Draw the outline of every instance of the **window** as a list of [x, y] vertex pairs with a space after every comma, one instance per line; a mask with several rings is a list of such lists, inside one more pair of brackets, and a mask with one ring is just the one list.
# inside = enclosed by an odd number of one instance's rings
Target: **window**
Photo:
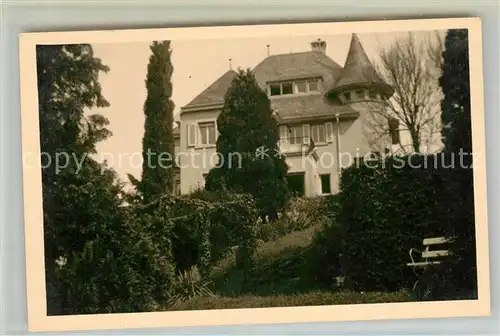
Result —
[[214, 145], [216, 141], [215, 126], [215, 122], [211, 121], [213, 122], [205, 122], [199, 123], [200, 135], [200, 144], [203, 145]]
[[374, 99], [373, 100], [377, 99], [377, 95], [375, 90], [371, 90], [370, 89], [369, 94], [370, 99]]
[[364, 90], [357, 90], [356, 92], [356, 96], [361, 99], [364, 99]]
[[322, 174], [324, 175], [320, 175], [321, 183], [321, 190], [322, 194], [330, 194], [331, 192], [330, 178], [330, 174]]
[[306, 82], [304, 81], [300, 82], [297, 82], [295, 83], [296, 87], [296, 92], [299, 93], [306, 93], [307, 91], [307, 89]]
[[344, 92], [344, 99], [347, 103], [348, 102], [351, 100], [351, 94], [350, 92], [346, 92], [345, 94]]
[[300, 144], [303, 142], [303, 138], [302, 125], [297, 125], [299, 126], [294, 126], [290, 127], [290, 131], [289, 142], [291, 144]]
[[323, 124], [318, 124], [314, 125], [311, 125], [311, 136], [314, 142], [317, 143], [325, 143], [326, 141], [326, 134], [325, 125]]
[[293, 94], [293, 83], [291, 82], [287, 82], [289, 83], [282, 83], [282, 94], [285, 95], [289, 94]]
[[308, 81], [308, 91], [310, 92], [314, 92], [319, 91], [319, 89], [318, 80], [313, 80], [315, 81]]
[[269, 95], [272, 96], [298, 94], [310, 92], [320, 92], [320, 79], [314, 80], [303, 80], [291, 81], [279, 83], [270, 83], [268, 87]]
[[270, 91], [270, 95], [272, 96], [281, 95], [281, 86], [278, 82], [278, 84], [271, 84], [269, 85]]

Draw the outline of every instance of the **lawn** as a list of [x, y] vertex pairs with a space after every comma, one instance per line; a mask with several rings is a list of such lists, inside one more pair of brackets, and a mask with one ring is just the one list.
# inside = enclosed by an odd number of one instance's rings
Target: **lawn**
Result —
[[277, 240], [260, 244], [257, 251], [257, 268], [251, 278], [244, 281], [242, 271], [235, 267], [235, 257], [231, 256], [221, 262], [212, 274], [213, 284], [212, 289], [217, 295], [234, 297], [243, 295], [262, 296], [303, 293], [309, 291], [317, 291], [323, 289], [317, 287], [310, 275], [308, 268], [307, 257], [308, 249], [316, 232], [320, 229], [319, 225], [300, 231], [293, 232]]
[[366, 293], [344, 292], [314, 292], [290, 295], [260, 296], [254, 296], [248, 295], [236, 297], [202, 297], [189, 300], [171, 307], [169, 310], [191, 310], [224, 309], [255, 308], [276, 307], [299, 306], [334, 305], [349, 304], [383, 303], [398, 302], [409, 302], [409, 297], [408, 293], [402, 291], [393, 293]]

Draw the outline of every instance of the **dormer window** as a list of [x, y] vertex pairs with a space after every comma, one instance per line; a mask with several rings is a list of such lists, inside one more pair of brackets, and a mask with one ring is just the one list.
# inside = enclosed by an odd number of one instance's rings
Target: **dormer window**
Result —
[[343, 94], [345, 102], [347, 102], [351, 101], [351, 92], [346, 92]]
[[301, 94], [319, 92], [320, 90], [320, 79], [314, 79], [310, 80], [305, 80], [289, 81], [278, 83], [270, 83], [268, 86], [268, 91], [270, 96], [275, 96], [297, 94]]
[[307, 83], [306, 81], [302, 81], [300, 82], [296, 82], [295, 84], [296, 88], [296, 92], [299, 93], [306, 93], [308, 89], [307, 87]]
[[375, 100], [377, 99], [377, 94], [375, 90], [371, 90], [370, 89], [369, 94], [370, 99]]
[[293, 84], [292, 82], [288, 82], [286, 83], [282, 83], [282, 94], [285, 95], [289, 94], [293, 94]]
[[311, 92], [315, 92], [319, 91], [319, 81], [317, 80], [313, 80], [315, 81], [308, 81], [308, 91]]
[[270, 96], [282, 95], [281, 94], [281, 84], [277, 83], [278, 84], [270, 84], [269, 86]]

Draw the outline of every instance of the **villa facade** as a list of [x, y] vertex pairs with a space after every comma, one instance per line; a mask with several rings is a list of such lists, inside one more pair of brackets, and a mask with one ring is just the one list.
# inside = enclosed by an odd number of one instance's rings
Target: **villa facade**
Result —
[[[369, 121], [393, 93], [392, 88], [380, 79], [365, 52], [357, 35], [353, 33], [344, 68], [326, 55], [326, 42], [321, 40], [312, 41], [310, 51], [268, 56], [252, 70], [259, 84], [268, 94], [274, 114], [280, 128], [280, 149], [287, 159], [289, 187], [296, 193], [310, 197], [320, 195], [338, 193], [341, 167], [349, 164], [352, 158], [362, 156], [370, 152], [380, 152], [391, 146], [389, 136], [378, 135], [375, 142]], [[185, 194], [204, 186], [204, 179], [212, 167], [217, 164], [216, 143], [218, 134], [216, 121], [224, 103], [224, 96], [237, 72], [229, 70], [181, 109], [180, 120], [175, 128], [176, 152], [186, 154], [179, 157], [181, 165], [176, 175], [176, 194]]]

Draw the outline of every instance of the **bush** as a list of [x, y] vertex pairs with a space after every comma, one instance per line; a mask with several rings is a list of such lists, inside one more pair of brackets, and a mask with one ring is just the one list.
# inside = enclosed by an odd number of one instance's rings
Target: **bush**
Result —
[[168, 302], [168, 306], [174, 306], [183, 302], [199, 297], [215, 297], [215, 296], [208, 287], [209, 282], [201, 278], [200, 274], [196, 266], [183, 272], [179, 272], [173, 281], [173, 285], [170, 291], [170, 296]]
[[170, 241], [168, 222], [166, 224], [162, 215], [156, 212], [136, 216], [125, 209], [117, 207], [113, 209], [115, 217], [108, 217], [107, 227], [93, 237], [86, 240], [81, 250], [75, 250], [68, 254], [61, 255], [56, 261], [54, 275], [48, 284], [58, 286], [58, 290], [62, 292], [60, 308], [54, 311], [49, 301], [50, 314], [126, 313], [155, 311], [167, 302], [174, 275]]
[[415, 156], [389, 159], [346, 169], [342, 174], [341, 187], [342, 192], [340, 213], [337, 218], [345, 233], [342, 248], [342, 261], [346, 278], [346, 285], [355, 290], [387, 290], [391, 291], [410, 286], [416, 280], [412, 269], [406, 266], [409, 248], [421, 246], [423, 238], [442, 235], [446, 236], [453, 235], [453, 222], [449, 215], [455, 208], [454, 202], [447, 189], [451, 170], [432, 166], [437, 156]]
[[163, 211], [169, 214], [168, 220], [173, 221], [172, 237], [173, 253], [177, 268], [182, 272], [187, 270], [194, 266], [198, 266], [203, 277], [208, 276], [213, 266], [230, 252], [235, 246], [239, 246], [240, 253], [245, 255], [244, 259], [250, 259], [255, 252], [257, 236], [256, 238], [257, 212], [254, 201], [250, 195], [240, 194], [231, 194], [223, 192], [211, 192], [197, 191], [195, 194], [183, 197], [175, 197], [168, 195], [163, 198]]
[[309, 198], [302, 197], [291, 199], [287, 204], [284, 210], [276, 221], [268, 223], [259, 222], [259, 239], [265, 242], [276, 240], [290, 233], [303, 230], [313, 226], [319, 225], [328, 220], [328, 201], [329, 197], [325, 197]]
[[338, 222], [336, 218], [339, 210], [340, 196], [342, 195], [338, 194], [337, 195], [325, 197], [324, 202], [325, 216], [329, 219], [324, 221], [322, 229], [315, 234], [309, 253], [309, 263], [310, 271], [318, 282], [327, 287], [331, 287], [335, 283], [334, 279], [342, 274], [341, 256], [343, 239], [344, 235], [343, 228]]

